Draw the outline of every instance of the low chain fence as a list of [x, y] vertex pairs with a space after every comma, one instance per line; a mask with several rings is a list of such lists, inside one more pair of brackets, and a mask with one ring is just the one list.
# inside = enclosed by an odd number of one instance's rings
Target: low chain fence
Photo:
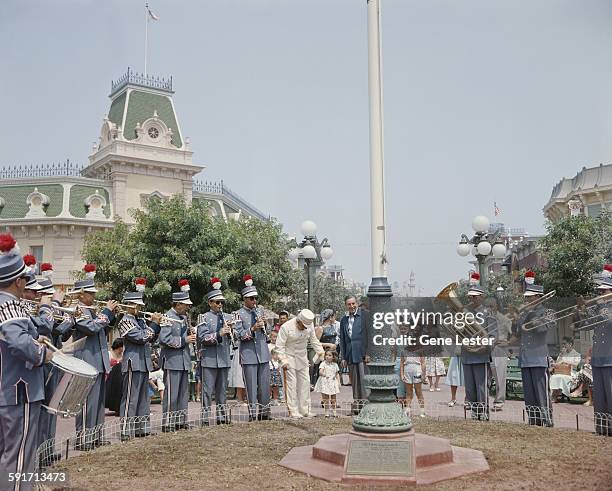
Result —
[[[273, 403], [266, 406], [232, 402], [224, 405], [214, 405], [207, 410], [191, 408], [186, 411], [179, 411], [126, 418], [116, 418], [102, 425], [80, 431], [68, 436], [48, 440], [41, 444], [37, 452], [38, 469], [42, 470], [58, 461], [93, 450], [104, 445], [116, 444], [151, 435], [203, 428], [221, 424], [239, 425], [253, 421], [271, 419], [277, 420], [305, 418], [301, 415], [291, 415], [286, 403]], [[414, 420], [425, 418], [435, 418], [440, 420], [471, 419], [492, 422], [504, 422], [530, 424], [546, 427], [551, 426], [590, 432], [612, 436], [612, 415], [605, 413], [597, 413], [588, 416], [567, 411], [553, 411], [549, 408], [533, 406], [526, 407], [512, 406], [504, 407], [502, 411], [495, 411], [492, 406], [481, 403], [467, 403], [453, 407], [440, 404], [426, 404], [421, 407], [415, 399], [410, 406], [405, 408], [407, 414]], [[338, 401], [325, 409], [320, 402], [311, 404], [310, 414], [304, 417], [347, 417], [358, 413], [368, 400], [357, 400], [355, 401]]]

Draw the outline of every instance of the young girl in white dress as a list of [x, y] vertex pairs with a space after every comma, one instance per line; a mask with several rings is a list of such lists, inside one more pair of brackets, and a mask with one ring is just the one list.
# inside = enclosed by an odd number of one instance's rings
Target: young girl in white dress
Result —
[[333, 409], [333, 416], [336, 417], [336, 396], [340, 391], [340, 379], [339, 368], [336, 362], [335, 356], [335, 352], [331, 351], [326, 351], [323, 364], [322, 362], [319, 369], [319, 377], [316, 383], [315, 391], [321, 394], [325, 412], [325, 417], [331, 416], [330, 409]]

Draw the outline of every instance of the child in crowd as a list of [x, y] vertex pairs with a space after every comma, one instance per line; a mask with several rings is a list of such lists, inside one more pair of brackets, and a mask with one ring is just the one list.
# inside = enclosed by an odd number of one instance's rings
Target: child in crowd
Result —
[[333, 410], [333, 416], [336, 417], [336, 396], [340, 391], [340, 371], [336, 359], [336, 355], [335, 351], [325, 351], [324, 362], [320, 364], [319, 372], [319, 376], [315, 387], [315, 391], [321, 393], [326, 418], [332, 415], [329, 409]]
[[420, 356], [416, 353], [405, 350], [402, 355], [400, 369], [400, 379], [404, 382], [406, 390], [406, 404], [407, 412], [411, 412], [411, 406], [413, 395], [413, 390], [416, 393], [420, 408], [420, 417], [425, 417], [424, 402], [424, 398], [422, 390], [422, 381], [425, 370], [425, 361], [423, 356]]
[[271, 405], [279, 405], [280, 401], [279, 396], [279, 388], [282, 384], [281, 376], [280, 371], [280, 362], [278, 357], [278, 353], [276, 349], [272, 349], [271, 354], [271, 358], [269, 363], [270, 371], [270, 395]]

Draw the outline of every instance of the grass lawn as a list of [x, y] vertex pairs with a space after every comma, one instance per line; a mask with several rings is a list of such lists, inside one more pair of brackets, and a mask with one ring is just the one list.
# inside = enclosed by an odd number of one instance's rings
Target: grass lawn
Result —
[[[143, 491], [147, 490], [256, 489], [338, 489], [344, 487], [292, 472], [276, 464], [292, 447], [313, 444], [322, 436], [350, 431], [350, 418], [327, 419], [315, 418], [304, 422], [276, 421], [215, 427], [155, 436], [101, 448], [91, 453], [63, 461], [49, 471], [67, 471], [72, 489]], [[452, 490], [531, 489], [573, 489], [612, 489], [612, 439], [584, 432], [531, 427], [524, 425], [498, 422], [482, 423], [460, 420], [444, 420], [426, 419], [414, 422], [417, 432], [450, 439], [452, 444], [483, 451], [491, 468], [490, 472], [422, 487], [428, 489]]]

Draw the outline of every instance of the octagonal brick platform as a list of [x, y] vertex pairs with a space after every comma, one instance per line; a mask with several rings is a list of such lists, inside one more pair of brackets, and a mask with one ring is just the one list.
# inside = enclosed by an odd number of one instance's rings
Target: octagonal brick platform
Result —
[[[402, 485], [429, 484], [489, 470], [488, 464], [482, 452], [475, 450], [450, 445], [448, 440], [421, 434], [416, 434], [412, 431], [399, 435], [377, 435], [354, 432], [323, 437], [314, 445], [293, 448], [279, 463], [284, 467], [332, 482], [367, 485]], [[415, 452], [415, 462], [405, 464], [408, 466], [416, 464], [416, 473], [411, 478], [394, 476], [366, 475], [349, 475], [345, 472], [347, 455], [349, 444], [352, 440], [382, 441], [386, 440], [405, 441], [412, 441]]]

